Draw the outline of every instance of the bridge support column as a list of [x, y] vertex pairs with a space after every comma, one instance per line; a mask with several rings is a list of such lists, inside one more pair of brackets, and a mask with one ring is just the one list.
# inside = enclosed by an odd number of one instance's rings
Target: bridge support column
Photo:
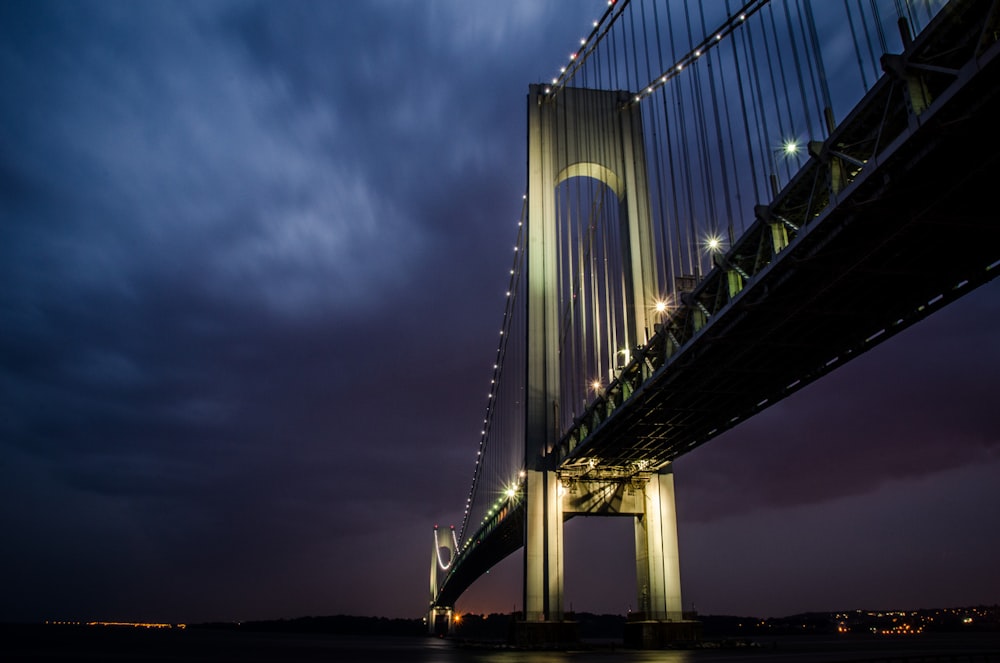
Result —
[[428, 635], [444, 636], [451, 634], [454, 628], [453, 608], [442, 606], [432, 606], [429, 611], [427, 617]]
[[639, 611], [625, 624], [624, 645], [639, 649], [657, 649], [674, 643], [697, 641], [701, 636], [700, 623], [683, 619], [680, 583], [679, 557], [673, 475], [669, 466], [651, 477], [645, 488], [644, 513], [637, 515], [635, 522], [637, 581]]
[[531, 622], [560, 621], [563, 617], [562, 597], [563, 593], [563, 520], [559, 479], [554, 471], [528, 470], [527, 475], [527, 524], [525, 552], [524, 609], [525, 620]]
[[524, 621], [517, 621], [513, 624], [511, 639], [514, 645], [532, 647], [572, 644], [578, 641], [576, 623], [564, 621], [563, 604], [563, 529], [562, 486], [555, 470], [528, 470], [526, 478], [526, 532], [524, 552]]
[[645, 488], [644, 513], [635, 518], [635, 530], [638, 606], [645, 619], [660, 621], [678, 621], [682, 619], [678, 541], [673, 476], [672, 471], [669, 467], [651, 476]]

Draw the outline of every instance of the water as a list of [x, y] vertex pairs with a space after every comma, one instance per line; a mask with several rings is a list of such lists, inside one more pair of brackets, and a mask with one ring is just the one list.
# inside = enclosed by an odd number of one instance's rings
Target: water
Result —
[[563, 651], [519, 651], [504, 647], [472, 646], [445, 639], [417, 637], [388, 637], [384, 638], [237, 632], [195, 629], [164, 631], [124, 628], [5, 626], [0, 631], [0, 662], [13, 663], [24, 661], [72, 661], [77, 662], [134, 661], [199, 661], [209, 663], [335, 661], [339, 663], [595, 663], [712, 663], [752, 661], [756, 663], [789, 663], [804, 661], [822, 663], [920, 660], [929, 663], [944, 661], [1000, 661], [1000, 633], [961, 635], [943, 634], [901, 638], [794, 636], [761, 639], [752, 646], [723, 646], [685, 650], [635, 651], [610, 642], [583, 643], [578, 649]]

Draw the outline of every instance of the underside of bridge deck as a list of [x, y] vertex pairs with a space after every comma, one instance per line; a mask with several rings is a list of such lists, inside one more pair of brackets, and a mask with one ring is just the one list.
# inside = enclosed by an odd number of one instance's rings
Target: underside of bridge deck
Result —
[[[1000, 59], [996, 42], [983, 54], [952, 77], [957, 84], [942, 90], [939, 99], [858, 173], [854, 180], [751, 280], [629, 395], [626, 407], [619, 406], [582, 440], [562, 442], [563, 465], [657, 468], [709, 440], [995, 277], [1000, 271], [1000, 213], [996, 191], [1000, 162]], [[646, 349], [647, 355], [665, 351], [668, 337], [661, 332]], [[693, 306], [678, 312], [680, 318], [694, 315]], [[872, 107], [867, 116], [886, 114], [884, 109]], [[867, 118], [860, 113], [851, 120], [862, 126]]]

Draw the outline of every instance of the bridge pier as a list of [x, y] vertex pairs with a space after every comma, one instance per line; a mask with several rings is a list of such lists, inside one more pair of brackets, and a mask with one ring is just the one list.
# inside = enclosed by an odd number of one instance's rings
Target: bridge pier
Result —
[[658, 649], [673, 643], [698, 641], [701, 635], [700, 623], [683, 619], [680, 580], [679, 552], [673, 475], [671, 465], [656, 473], [650, 475], [643, 492], [643, 512], [635, 516], [636, 575], [639, 611], [630, 615], [624, 631], [624, 643], [626, 647], [641, 649]]
[[526, 478], [527, 484], [527, 513], [524, 573], [524, 608], [525, 620], [529, 622], [557, 622], [563, 620], [563, 518], [561, 488], [557, 474], [553, 471], [528, 470]]
[[650, 475], [644, 489], [643, 512], [635, 516], [636, 572], [639, 610], [648, 620], [665, 621], [678, 621], [682, 619], [678, 542], [673, 477], [672, 470], [669, 465], [664, 471]]
[[564, 620], [563, 603], [564, 572], [562, 499], [564, 491], [556, 472], [549, 470], [529, 470], [526, 474], [527, 506], [524, 554], [524, 620], [513, 622], [510, 637], [512, 644], [521, 647], [549, 647], [569, 645], [579, 642], [576, 623]]
[[527, 512], [525, 537], [525, 619], [513, 624], [511, 638], [516, 646], [530, 647], [567, 645], [577, 641], [576, 623], [565, 620], [562, 601], [564, 574], [563, 522], [569, 516], [630, 516], [634, 518], [637, 606], [625, 628], [625, 645], [637, 648], [658, 648], [670, 643], [693, 641], [700, 638], [700, 624], [683, 619], [680, 580], [679, 552], [672, 466], [668, 466], [656, 472], [619, 468], [570, 467], [557, 471], [529, 471], [527, 479]]
[[449, 606], [438, 606], [432, 605], [429, 610], [426, 620], [428, 628], [428, 635], [441, 636], [450, 635], [454, 629], [454, 615], [453, 608]]

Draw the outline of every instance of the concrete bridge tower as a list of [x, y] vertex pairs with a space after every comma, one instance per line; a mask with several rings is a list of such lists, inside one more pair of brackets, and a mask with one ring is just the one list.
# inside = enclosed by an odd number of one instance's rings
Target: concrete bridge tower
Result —
[[428, 612], [425, 619], [427, 624], [429, 635], [441, 635], [449, 633], [453, 630], [454, 626], [453, 618], [454, 614], [453, 606], [442, 606], [435, 604], [439, 591], [438, 574], [439, 570], [445, 572], [449, 570], [456, 557], [458, 549], [454, 526], [450, 527], [447, 533], [442, 533], [436, 524], [433, 531], [433, 544], [430, 563], [430, 600]]
[[[639, 607], [648, 622], [681, 621], [681, 604], [673, 482], [670, 470], [636, 472], [636, 468], [602, 468], [600, 481], [561, 470], [555, 450], [559, 431], [559, 335], [560, 316], [556, 188], [571, 177], [591, 177], [605, 184], [616, 196], [624, 268], [626, 335], [629, 349], [645, 342], [650, 330], [646, 314], [659, 297], [641, 115], [628, 92], [565, 88], [552, 95], [546, 86], [531, 85], [528, 96], [527, 341], [527, 400], [525, 454], [527, 511], [524, 553], [524, 621], [516, 624], [515, 638], [525, 644], [573, 640], [575, 626], [563, 620], [563, 522], [570, 515], [634, 515]], [[565, 497], [570, 486], [575, 497], [571, 501]]]

